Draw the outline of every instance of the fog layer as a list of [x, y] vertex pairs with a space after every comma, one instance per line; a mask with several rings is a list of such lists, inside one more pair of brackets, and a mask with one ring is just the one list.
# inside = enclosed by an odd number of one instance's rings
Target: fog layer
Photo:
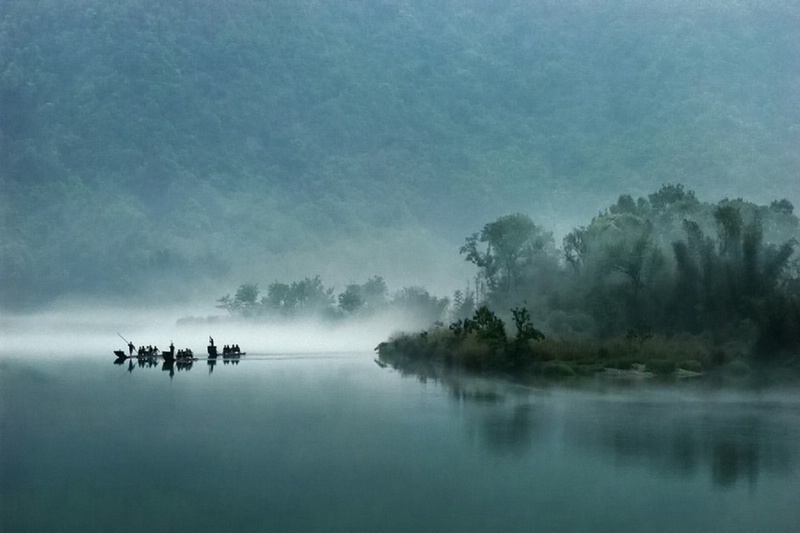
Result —
[[125, 339], [137, 346], [155, 346], [166, 351], [172, 341], [177, 349], [191, 348], [197, 356], [205, 357], [209, 337], [213, 337], [216, 345], [236, 344], [250, 356], [276, 356], [346, 352], [371, 352], [376, 345], [399, 328], [413, 325], [403, 317], [384, 315], [362, 320], [334, 324], [318, 319], [252, 323], [227, 320], [223, 317], [187, 320], [180, 310], [154, 312], [140, 309], [99, 307], [81, 308], [66, 305], [58, 310], [28, 315], [0, 315], [0, 335], [3, 339], [0, 349], [0, 355], [7, 357], [40, 358], [44, 357], [73, 358], [77, 355], [96, 356], [107, 356], [110, 362], [113, 358], [112, 350], [127, 350]]

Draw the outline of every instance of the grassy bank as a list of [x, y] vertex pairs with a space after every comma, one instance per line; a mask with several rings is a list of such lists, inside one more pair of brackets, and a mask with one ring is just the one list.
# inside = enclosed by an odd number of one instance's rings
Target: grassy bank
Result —
[[601, 375], [624, 378], [676, 378], [710, 376], [732, 380], [753, 378], [754, 374], [787, 377], [800, 374], [796, 364], [772, 364], [769, 368], [756, 364], [750, 356], [751, 347], [741, 341], [715, 342], [707, 335], [683, 335], [668, 336], [632, 330], [625, 335], [603, 339], [565, 339], [547, 338], [528, 323], [517, 321], [517, 335], [511, 338], [506, 335], [503, 323], [486, 309], [482, 324], [478, 312], [474, 319], [445, 326], [441, 325], [422, 332], [397, 334], [376, 348], [381, 361], [397, 367], [407, 368], [430, 363], [474, 373], [559, 378]]

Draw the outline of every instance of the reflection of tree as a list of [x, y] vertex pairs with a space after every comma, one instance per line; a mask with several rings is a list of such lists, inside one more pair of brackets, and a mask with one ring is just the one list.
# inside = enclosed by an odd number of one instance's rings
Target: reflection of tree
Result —
[[[611, 459], [620, 466], [644, 465], [665, 476], [693, 477], [706, 474], [717, 487], [731, 487], [743, 481], [754, 486], [761, 472], [790, 472], [795, 467], [798, 453], [793, 446], [800, 436], [798, 416], [788, 410], [765, 408], [757, 401], [744, 400], [740, 403], [685, 402], [678, 396], [654, 402], [633, 401], [638, 394], [635, 390], [623, 390], [624, 401], [608, 401], [600, 395], [587, 402], [577, 390], [574, 397], [568, 394], [566, 408], [557, 415], [545, 404], [530, 404], [529, 389], [524, 390], [524, 397], [516, 397], [514, 386], [504, 386], [496, 380], [477, 378], [448, 370], [445, 366], [406, 358], [394, 358], [388, 363], [403, 376], [412, 376], [423, 382], [434, 381], [443, 385], [455, 401], [472, 404], [468, 412], [479, 441], [491, 452], [501, 454], [523, 454], [556, 425], [563, 421], [563, 445], [576, 447], [592, 455]], [[787, 435], [787, 428], [797, 433]]]
[[757, 480], [759, 467], [758, 442], [739, 441], [723, 436], [721, 440], [713, 443], [711, 452], [712, 478], [715, 484], [722, 486], [734, 485], [740, 478], [746, 476], [751, 485]]
[[487, 447], [491, 451], [503, 454], [522, 454], [531, 448], [538, 434], [536, 430], [540, 425], [535, 416], [535, 412], [530, 405], [520, 404], [511, 407], [501, 406], [486, 412], [481, 424], [481, 436]]
[[403, 358], [398, 358], [391, 361], [392, 367], [404, 377], [415, 377], [421, 382], [433, 381], [444, 386], [451, 397], [459, 403], [469, 403], [474, 408], [469, 411], [476, 418], [474, 426], [478, 434], [478, 439], [491, 452], [501, 454], [522, 454], [529, 450], [541, 432], [543, 424], [530, 404], [510, 401], [514, 395], [507, 385], [495, 380], [478, 378], [474, 376], [451, 371], [441, 365], [434, 364], [429, 361], [420, 361]]
[[718, 411], [718, 407], [686, 411], [678, 414], [669, 412], [677, 406], [668, 402], [656, 405], [615, 404], [611, 410], [598, 414], [594, 409], [567, 420], [568, 439], [595, 453], [611, 454], [618, 462], [644, 464], [668, 475], [691, 476], [706, 470], [715, 485], [722, 487], [732, 486], [745, 480], [751, 485], [755, 484], [761, 470], [779, 471], [788, 469], [796, 459], [787, 445], [783, 431], [784, 423], [773, 412], [738, 414]]
[[670, 463], [674, 466], [676, 471], [682, 474], [688, 475], [696, 470], [701, 460], [694, 439], [691, 429], [687, 428], [676, 428], [675, 432], [671, 440], [668, 453], [671, 459]]

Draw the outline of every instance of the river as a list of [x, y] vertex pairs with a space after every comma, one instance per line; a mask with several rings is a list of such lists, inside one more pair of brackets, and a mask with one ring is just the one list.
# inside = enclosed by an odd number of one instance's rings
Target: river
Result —
[[656, 531], [795, 532], [800, 520], [800, 390], [718, 390], [695, 384], [618, 384], [592, 380], [579, 386], [565, 383], [530, 388], [497, 381], [453, 376], [445, 380], [407, 374], [376, 364], [370, 352], [246, 356], [237, 364], [195, 362], [192, 368], [171, 373], [156, 367], [115, 365], [110, 355], [0, 355], [0, 531], [7, 532], [405, 532]]

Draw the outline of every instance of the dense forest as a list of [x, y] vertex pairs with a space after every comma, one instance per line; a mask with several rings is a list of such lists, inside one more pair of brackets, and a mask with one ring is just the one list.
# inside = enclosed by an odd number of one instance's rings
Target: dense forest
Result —
[[[780, 198], [797, 205], [800, 160], [800, 13], [792, 1], [575, 1], [279, 0], [172, 0], [4, 0], [0, 6], [0, 308], [36, 307], [67, 296], [86, 296], [157, 302], [212, 298], [244, 279], [327, 279], [342, 289], [381, 273], [392, 286], [462, 287], [473, 263], [484, 274], [480, 297], [499, 301], [520, 293], [531, 301], [545, 296], [517, 290], [530, 282], [523, 275], [490, 273], [481, 233], [464, 243], [464, 236], [488, 219], [546, 227], [540, 244], [549, 256], [562, 236], [577, 285], [591, 287], [600, 260], [593, 246], [603, 218], [572, 232], [624, 191], [638, 198], [667, 183], [682, 183], [702, 198], [744, 197], [766, 214], [781, 212]], [[617, 331], [635, 318], [658, 323], [660, 310], [646, 300], [665, 272], [680, 272], [686, 284], [700, 283], [711, 210], [693, 227], [640, 226], [644, 207], [622, 199], [610, 213], [646, 237], [643, 246], [677, 262], [654, 275], [620, 273], [619, 286], [596, 289], [592, 305], [600, 308], [614, 300], [604, 326]], [[766, 217], [755, 223], [749, 205], [730, 203], [742, 216], [741, 237], [773, 236]], [[672, 299], [671, 306], [693, 309], [703, 291]], [[571, 294], [559, 294], [560, 303], [546, 306], [570, 315]], [[759, 261], [778, 259], [783, 249], [759, 248]], [[725, 261], [730, 248], [714, 248], [715, 261]], [[526, 214], [518, 219], [497, 219], [514, 211]], [[620, 255], [635, 244], [618, 243]], [[572, 319], [560, 327], [580, 330]], [[704, 311], [701, 323], [718, 320]], [[463, 243], [465, 256], [451, 253]], [[668, 249], [680, 237], [684, 247]]]
[[568, 233], [557, 250], [551, 233], [536, 225], [526, 214], [505, 215], [468, 237], [459, 252], [478, 269], [474, 291], [455, 296], [447, 327], [442, 321], [419, 333], [403, 333], [378, 346], [383, 358], [435, 360], [472, 369], [501, 371], [550, 368], [570, 374], [575, 371], [570, 365], [581, 365], [590, 373], [621, 357], [627, 367], [647, 361], [659, 372], [675, 370], [680, 363], [695, 372], [732, 363], [780, 364], [800, 370], [800, 265], [796, 252], [800, 236], [800, 223], [788, 199], [761, 206], [740, 199], [706, 203], [679, 185], [667, 185], [643, 198], [624, 195], [590, 222]]

